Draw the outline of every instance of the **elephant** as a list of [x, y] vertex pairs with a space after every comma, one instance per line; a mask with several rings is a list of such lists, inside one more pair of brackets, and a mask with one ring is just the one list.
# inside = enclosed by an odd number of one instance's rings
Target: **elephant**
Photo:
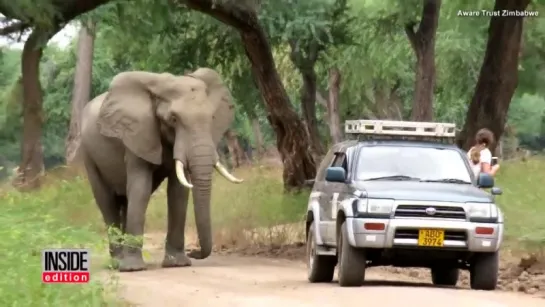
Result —
[[[182, 76], [165, 73], [134, 71], [121, 72], [112, 79], [108, 91], [96, 97], [85, 106], [82, 117], [80, 156], [83, 161], [94, 198], [106, 225], [118, 229], [131, 238], [137, 238], [133, 244], [122, 242], [117, 234], [108, 233], [110, 256], [117, 261], [119, 271], [138, 271], [147, 269], [142, 254], [143, 237], [146, 211], [151, 195], [167, 178], [167, 194], [168, 220], [163, 267], [182, 267], [191, 265], [191, 259], [205, 259], [212, 253], [211, 213], [210, 209], [212, 177], [214, 169], [232, 183], [243, 182], [231, 174], [220, 162], [216, 147], [225, 132], [234, 120], [234, 108], [230, 91], [224, 84], [218, 72], [213, 69], [204, 67]], [[200, 249], [192, 250], [186, 254], [184, 236], [188, 199], [190, 189], [192, 193]]]

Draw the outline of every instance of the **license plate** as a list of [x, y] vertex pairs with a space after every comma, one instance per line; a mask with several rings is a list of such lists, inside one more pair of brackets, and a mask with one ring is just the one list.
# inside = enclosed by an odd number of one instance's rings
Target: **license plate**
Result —
[[433, 247], [442, 247], [444, 244], [444, 230], [430, 229], [422, 229], [420, 230], [419, 231], [418, 242], [418, 246]]

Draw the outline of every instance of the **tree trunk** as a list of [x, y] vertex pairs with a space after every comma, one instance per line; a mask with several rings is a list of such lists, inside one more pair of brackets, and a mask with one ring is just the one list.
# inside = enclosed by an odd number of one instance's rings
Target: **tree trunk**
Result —
[[[474, 145], [474, 137], [478, 130], [485, 127], [491, 130], [497, 139], [501, 139], [505, 126], [510, 103], [518, 83], [518, 73], [519, 53], [523, 28], [523, 17], [492, 17], [489, 26], [487, 46], [479, 77], [472, 100], [469, 106], [464, 126], [457, 141], [459, 147], [467, 150]], [[524, 11], [528, 5], [529, 0], [496, 0], [494, 10], [499, 11], [505, 10], [510, 11]], [[494, 152], [496, 144], [492, 144], [490, 151]]]
[[42, 41], [46, 36], [41, 30], [34, 29], [25, 42], [22, 54], [22, 72], [23, 94], [23, 134], [21, 144], [21, 160], [18, 169], [18, 174], [13, 185], [22, 190], [32, 190], [40, 187], [40, 178], [44, 170], [43, 148], [41, 142], [43, 123], [43, 110], [42, 103], [43, 95], [39, 75], [39, 66], [43, 50]]
[[236, 132], [231, 129], [228, 129], [225, 134], [226, 139], [229, 152], [231, 159], [233, 169], [241, 166], [241, 165], [249, 162], [245, 153], [241, 146]]
[[423, 9], [420, 23], [416, 32], [414, 30], [415, 23], [406, 25], [405, 30], [412, 48], [416, 56], [416, 71], [414, 93], [413, 104], [413, 108], [411, 116], [413, 121], [433, 121], [433, 99], [436, 75], [435, 62], [435, 41], [438, 24], [441, 0], [423, 0]]
[[329, 69], [329, 98], [327, 102], [328, 118], [330, 134], [332, 143], [336, 143], [341, 142], [342, 138], [342, 133], [339, 112], [339, 97], [341, 80], [341, 76], [340, 72], [338, 68], [334, 67]]
[[380, 83], [374, 85], [374, 103], [375, 109], [373, 113], [380, 119], [393, 120], [402, 120], [403, 116], [402, 112], [403, 106], [402, 101], [398, 95], [397, 91], [399, 87], [399, 84], [394, 85], [393, 87], [389, 85], [380, 85]]
[[284, 190], [299, 190], [305, 187], [305, 180], [314, 178], [316, 174], [316, 164], [313, 157], [310, 153], [310, 145], [304, 125], [291, 104], [289, 98], [277, 72], [270, 46], [266, 35], [262, 27], [259, 23], [256, 8], [245, 4], [248, 2], [238, 2], [235, 6], [232, 1], [194, 0], [177, 0], [190, 8], [203, 12], [237, 29], [240, 33], [245, 52], [251, 64], [253, 74], [264, 100], [268, 119], [277, 136], [277, 147], [284, 165], [283, 174]]
[[325, 153], [321, 142], [318, 128], [318, 124], [316, 114], [316, 100], [317, 78], [315, 71], [312, 69], [302, 73], [303, 81], [303, 85], [301, 89], [301, 100], [302, 114], [305, 121], [313, 149], [315, 155], [319, 156]]
[[256, 28], [241, 33], [242, 39], [246, 53], [251, 63], [253, 73], [257, 80], [258, 85], [266, 103], [267, 117], [277, 136], [277, 147], [284, 165], [283, 176], [284, 186], [287, 190], [303, 188], [306, 180], [316, 177], [316, 165], [311, 152], [311, 148], [304, 125], [291, 105], [286, 91], [277, 72], [269, 43], [263, 30], [260, 26], [256, 24]]
[[95, 24], [90, 21], [85, 24], [82, 24], [78, 35], [77, 60], [75, 70], [71, 106], [72, 106], [69, 130], [66, 140], [65, 151], [65, 156], [67, 164], [71, 164], [73, 162], [80, 144], [81, 114], [86, 103], [90, 100], [92, 80], [92, 68], [94, 45], [94, 38]]
[[259, 159], [263, 157], [264, 151], [264, 141], [259, 122], [257, 117], [253, 117], [251, 120], [252, 129], [254, 138], [257, 155], [257, 159]]
[[317, 76], [314, 68], [317, 61], [319, 52], [322, 50], [320, 45], [315, 42], [305, 43], [301, 44], [300, 40], [295, 39], [288, 41], [291, 49], [290, 56], [291, 61], [301, 74], [303, 82], [302, 86], [300, 90], [302, 115], [305, 123], [315, 158], [324, 154], [324, 149], [321, 142], [318, 128], [318, 124], [316, 116], [316, 106]]

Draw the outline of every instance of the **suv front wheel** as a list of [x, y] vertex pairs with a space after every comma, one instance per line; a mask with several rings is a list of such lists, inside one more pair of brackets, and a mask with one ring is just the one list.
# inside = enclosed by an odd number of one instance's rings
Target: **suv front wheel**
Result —
[[348, 241], [348, 234], [346, 222], [342, 223], [341, 230], [338, 235], [337, 243], [338, 265], [339, 263], [338, 272], [339, 285], [342, 287], [357, 287], [363, 284], [365, 277], [366, 259], [364, 250], [357, 249], [350, 245]]
[[499, 264], [499, 252], [494, 252], [492, 253], [479, 253], [475, 254], [471, 262], [470, 267], [470, 285], [471, 289], [480, 290], [493, 290], [497, 287]]
[[314, 222], [312, 222], [308, 231], [307, 244], [306, 255], [307, 253], [307, 265], [308, 279], [311, 283], [330, 282], [333, 280], [334, 272], [336, 264], [336, 259], [334, 256], [330, 256], [318, 255], [316, 252], [316, 247]]

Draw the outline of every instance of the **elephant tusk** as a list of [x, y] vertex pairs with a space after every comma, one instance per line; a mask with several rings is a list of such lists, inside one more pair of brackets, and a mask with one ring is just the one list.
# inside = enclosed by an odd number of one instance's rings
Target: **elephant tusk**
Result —
[[235, 177], [218, 161], [215, 165], [215, 169], [223, 176], [228, 180], [231, 182], [236, 183], [241, 183], [244, 181], [241, 179], [239, 179]]
[[188, 182], [185, 175], [183, 164], [181, 161], [177, 160], [176, 159], [175, 164], [176, 175], [179, 181], [183, 186], [188, 188], [191, 189], [193, 188], [193, 185]]

